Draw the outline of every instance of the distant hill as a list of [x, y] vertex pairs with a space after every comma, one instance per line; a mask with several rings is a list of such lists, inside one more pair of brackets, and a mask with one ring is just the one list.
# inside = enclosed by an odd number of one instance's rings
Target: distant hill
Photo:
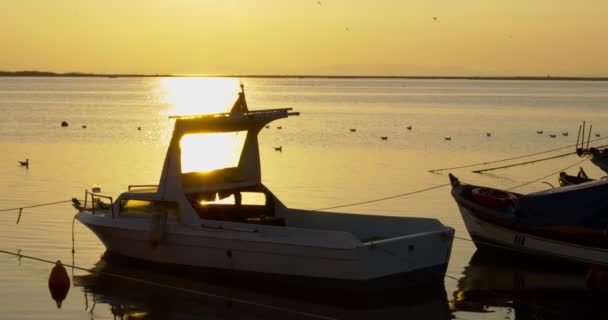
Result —
[[17, 71], [13, 72], [7, 71], [0, 71], [0, 77], [4, 76], [15, 77], [106, 77], [110, 78], [127, 77], [223, 77], [252, 78], [320, 78], [343, 79], [354, 79], [358, 78], [369, 79], [419, 79], [474, 80], [554, 80], [577, 81], [608, 81], [608, 77], [582, 77], [560, 76], [459, 76], [383, 76], [379, 75], [375, 76], [357, 76], [335, 75], [330, 76], [324, 75], [191, 75], [143, 74], [103, 74], [74, 72], [66, 73], [59, 73], [43, 71]]
[[59, 73], [43, 71], [17, 71], [13, 72], [7, 71], [0, 71], [0, 76], [21, 77], [108, 77], [112, 78], [117, 77], [170, 77], [173, 75], [153, 75], [131, 74], [106, 74], [84, 73], [77, 72], [63, 73]]

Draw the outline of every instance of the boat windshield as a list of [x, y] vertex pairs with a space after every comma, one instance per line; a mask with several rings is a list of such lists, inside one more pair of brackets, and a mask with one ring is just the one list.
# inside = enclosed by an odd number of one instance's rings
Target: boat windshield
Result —
[[181, 161], [182, 173], [186, 173], [195, 172], [204, 173], [220, 169], [231, 168], [237, 167], [244, 145], [247, 131], [239, 131], [235, 132], [210, 133], [188, 134], [183, 136], [180, 143], [181, 149]]

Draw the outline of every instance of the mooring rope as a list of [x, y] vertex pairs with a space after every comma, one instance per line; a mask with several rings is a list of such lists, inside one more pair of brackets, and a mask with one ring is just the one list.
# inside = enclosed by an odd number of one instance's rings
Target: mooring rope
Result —
[[70, 200], [61, 201], [46, 203], [34, 205], [17, 207], [14, 208], [0, 209], [0, 212], [10, 211], [17, 210], [23, 210], [23, 209], [39, 207], [52, 205], [64, 203], [72, 202], [71, 198]]
[[523, 165], [549, 160], [563, 157], [576, 154], [576, 152], [571, 152], [569, 153], [563, 154], [546, 158], [539, 159], [508, 165], [496, 167], [477, 170], [471, 171], [474, 173], [481, 173], [485, 172], [490, 171], [507, 168]]
[[380, 198], [359, 202], [335, 206], [316, 209], [310, 211], [317, 211], [334, 209], [359, 205], [377, 202], [393, 199], [410, 195], [424, 192], [445, 187], [450, 185], [450, 183], [445, 183], [447, 184], [443, 184], [427, 188], [409, 192], [395, 195], [386, 197]]
[[[479, 163], [465, 165], [447, 168], [433, 169], [428, 171], [432, 173], [449, 170], [453, 170], [485, 165], [513, 160], [534, 156], [547, 153], [563, 150], [568, 148], [577, 147], [577, 145], [571, 145], [567, 146], [554, 149], [528, 154], [514, 157], [491, 161]], [[608, 139], [608, 137], [602, 137], [602, 138], [591, 140], [591, 142], [594, 142], [606, 139]], [[599, 146], [596, 148], [608, 147], [608, 144], [603, 146]]]
[[589, 159], [585, 158], [567, 167], [551, 173], [547, 175], [537, 179], [512, 187], [506, 190], [510, 191], [511, 190], [525, 186], [538, 181], [560, 173], [566, 170], [582, 163], [588, 160]]
[[[336, 318], [320, 315], [312, 313], [294, 310], [247, 300], [239, 299], [203, 291], [185, 288], [143, 279], [133, 277], [105, 271], [96, 270], [89, 268], [80, 267], [73, 264], [63, 264], [64, 266], [94, 274], [99, 274], [152, 286], [179, 291], [191, 294], [219, 299], [227, 300], [239, 303], [268, 309], [276, 311], [294, 314], [312, 318], [330, 320], [335, 320]], [[20, 250], [16, 253], [9, 251], [0, 249], [0, 253], [3, 253], [15, 256], [19, 258], [23, 258], [55, 265], [56, 262], [42, 258], [22, 254]]]

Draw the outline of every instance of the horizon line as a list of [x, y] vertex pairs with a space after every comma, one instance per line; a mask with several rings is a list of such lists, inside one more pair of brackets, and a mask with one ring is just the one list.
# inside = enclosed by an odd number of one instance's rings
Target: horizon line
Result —
[[62, 73], [46, 71], [4, 71], [0, 70], [0, 77], [8, 77], [12, 76], [17, 77], [106, 77], [110, 78], [127, 77], [201, 77], [218, 78], [222, 77], [229, 78], [315, 78], [338, 79], [428, 79], [465, 80], [571, 80], [594, 81], [608, 81], [608, 76], [599, 76], [595, 77], [587, 76], [552, 76], [554, 75], [534, 76], [529, 75], [521, 76], [478, 76], [474, 75], [460, 76], [434, 75], [317, 75], [303, 74], [299, 75], [277, 74], [187, 74], [142, 74], [120, 73], [100, 73], [68, 72]]

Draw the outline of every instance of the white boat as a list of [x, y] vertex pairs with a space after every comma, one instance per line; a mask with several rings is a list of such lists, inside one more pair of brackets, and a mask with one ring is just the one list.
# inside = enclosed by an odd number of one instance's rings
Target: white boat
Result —
[[[287, 109], [249, 111], [244, 103], [244, 93], [242, 92], [231, 112], [196, 116], [177, 116], [159, 184], [152, 186], [134, 185], [115, 199], [95, 193], [85, 192], [85, 204], [75, 203], [78, 212], [76, 219], [93, 231], [110, 253], [150, 262], [182, 266], [207, 268], [216, 271], [237, 271], [253, 275], [272, 275], [322, 279], [348, 283], [372, 281], [392, 285], [396, 279], [408, 280], [412, 284], [429, 281], [443, 281], [450, 255], [454, 231], [436, 219], [324, 212], [288, 208], [262, 184], [257, 134], [271, 121], [300, 114]], [[244, 132], [245, 138], [237, 166], [202, 173], [198, 172], [183, 173], [180, 142], [184, 136], [194, 134], [210, 134]], [[256, 203], [245, 202], [249, 198], [262, 199]], [[223, 203], [207, 202], [214, 199], [223, 199]]]
[[461, 183], [457, 178], [450, 174], [453, 196], [457, 203], [467, 230], [478, 249], [496, 250], [501, 248], [532, 255], [577, 263], [608, 266], [608, 241], [607, 234], [608, 216], [605, 211], [608, 206], [606, 195], [608, 191], [608, 180], [592, 181], [538, 192], [524, 195], [511, 192]]

